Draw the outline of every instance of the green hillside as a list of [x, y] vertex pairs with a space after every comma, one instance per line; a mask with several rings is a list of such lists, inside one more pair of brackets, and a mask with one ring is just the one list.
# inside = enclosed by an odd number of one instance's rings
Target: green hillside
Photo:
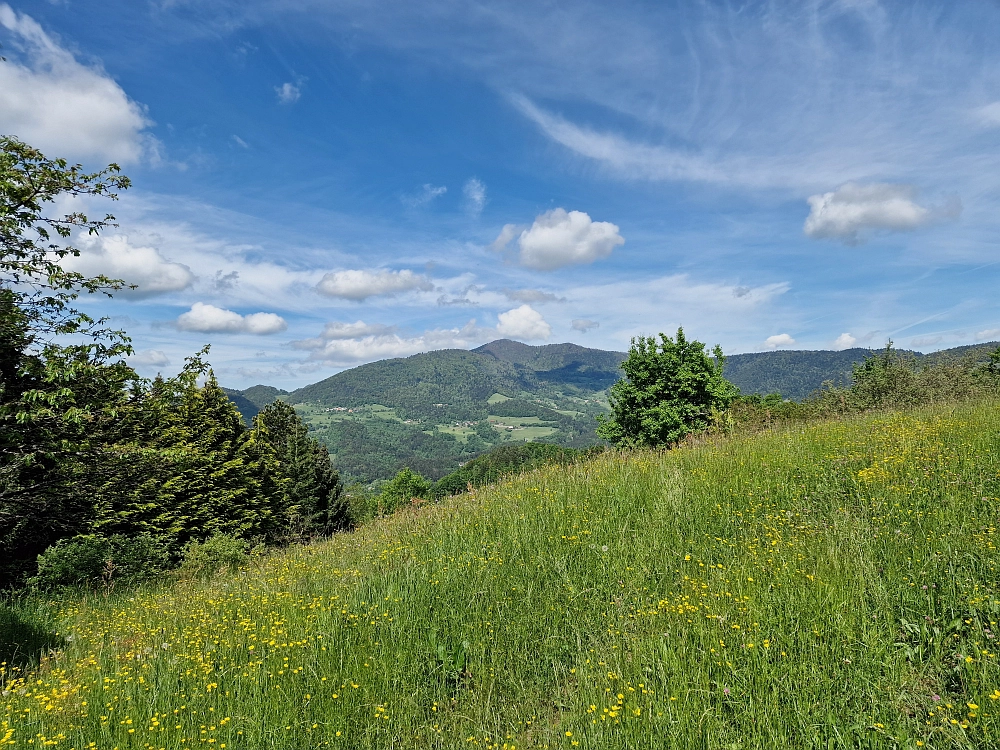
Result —
[[1000, 498], [1000, 410], [989, 402], [821, 423], [661, 452], [602, 455], [586, 463], [545, 468], [501, 485], [404, 512], [326, 541], [266, 556], [235, 574], [132, 593], [24, 602], [3, 615], [49, 652], [41, 666], [22, 659], [1, 667], [0, 741], [13, 747], [120, 748], [422, 748], [495, 750], [640, 748], [644, 750], [833, 748], [986, 750], [1000, 738], [1000, 673], [996, 643], [1000, 580], [996, 513]]
[[[620, 377], [619, 365], [626, 354], [566, 344], [536, 346], [500, 339], [472, 350], [441, 350], [361, 365], [289, 393], [262, 384], [241, 392], [230, 391], [248, 422], [258, 408], [280, 397], [292, 403], [309, 424], [315, 436], [327, 446], [346, 480], [366, 482], [388, 478], [406, 466], [436, 480], [477, 455], [499, 445], [536, 440], [580, 449], [598, 443], [595, 416], [607, 409], [605, 391]], [[802, 399], [829, 381], [848, 385], [853, 364], [861, 362], [872, 350], [857, 348], [844, 351], [777, 351], [727, 356], [724, 374], [746, 394], [781, 393], [785, 398]], [[928, 355], [907, 352], [918, 363], [956, 360], [968, 356], [985, 356], [997, 343], [950, 349]]]
[[328, 446], [339, 470], [349, 480], [369, 481], [390, 477], [406, 465], [432, 479], [438, 479], [474, 457], [498, 445], [540, 440], [572, 447], [584, 447], [597, 443], [595, 416], [606, 408], [603, 391], [619, 377], [618, 365], [625, 355], [566, 344], [533, 347], [504, 339], [473, 350], [443, 350], [372, 363], [348, 370], [290, 393], [287, 397], [312, 427], [315, 436]]
[[[731, 355], [726, 357], [725, 376], [739, 387], [743, 393], [764, 395], [777, 392], [786, 398], [800, 401], [828, 381], [838, 385], [850, 385], [853, 364], [859, 363], [872, 353], [872, 349], [855, 348], [841, 351], [817, 350], [777, 351]], [[901, 350], [901, 354], [912, 357], [917, 366], [948, 362], [956, 362], [966, 357], [972, 357], [983, 360], [989, 352], [996, 349], [1000, 341], [957, 347], [925, 355], [918, 352]]]

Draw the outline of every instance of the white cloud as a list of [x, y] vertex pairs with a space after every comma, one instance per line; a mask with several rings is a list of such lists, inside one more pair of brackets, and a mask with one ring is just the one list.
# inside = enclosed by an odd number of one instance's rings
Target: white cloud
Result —
[[979, 108], [975, 112], [977, 119], [984, 125], [988, 127], [995, 127], [1000, 126], [1000, 100]]
[[467, 210], [472, 214], [478, 216], [483, 210], [487, 201], [486, 186], [483, 182], [476, 178], [470, 178], [463, 187], [463, 193]]
[[140, 351], [128, 358], [129, 362], [133, 365], [155, 367], [162, 367], [170, 364], [169, 358], [163, 351], [152, 349]]
[[435, 199], [447, 193], [447, 186], [435, 186], [429, 183], [425, 183], [418, 192], [414, 194], [401, 196], [401, 201], [406, 205], [412, 208], [416, 208], [429, 203]]
[[[518, 238], [520, 264], [539, 270], [553, 270], [573, 264], [588, 264], [610, 255], [614, 247], [623, 244], [624, 240], [619, 233], [619, 227], [609, 222], [593, 222], [588, 214], [578, 211], [566, 211], [560, 207], [544, 213], [537, 217], [531, 227], [521, 232]], [[508, 244], [517, 228], [506, 224], [492, 247], [501, 249]]]
[[504, 296], [513, 301], [528, 303], [561, 302], [566, 300], [553, 293], [535, 289], [502, 289], [501, 291]]
[[327, 323], [318, 337], [311, 339], [301, 340], [292, 342], [292, 348], [312, 350], [323, 349], [329, 341], [341, 341], [369, 337], [380, 337], [389, 336], [395, 333], [394, 327], [377, 324], [368, 324], [359, 320], [354, 323], [332, 322]]
[[297, 102], [301, 96], [301, 90], [298, 86], [290, 82], [286, 82], [274, 88], [279, 104], [287, 105]]
[[122, 279], [129, 285], [137, 285], [136, 289], [123, 288], [115, 296], [132, 297], [144, 297], [183, 290], [193, 283], [195, 276], [187, 266], [166, 260], [154, 247], [130, 245], [128, 237], [119, 235], [107, 237], [85, 237], [79, 242], [81, 255], [75, 257], [69, 256], [62, 261], [64, 268], [91, 276], [103, 274], [111, 278]]
[[839, 335], [833, 344], [834, 350], [840, 351], [852, 348], [857, 342], [857, 338], [846, 332]]
[[331, 322], [326, 324], [320, 338], [328, 340], [333, 340], [355, 338], [373, 335], [386, 335], [394, 332], [394, 327], [377, 324], [367, 324], [360, 320], [353, 323]]
[[510, 224], [505, 224], [498, 236], [491, 245], [492, 250], [499, 252], [507, 248], [510, 242], [518, 236], [526, 228], [520, 225]]
[[232, 139], [235, 144], [244, 149], [249, 149], [249, 145], [247, 142], [237, 135], [233, 134]]
[[794, 345], [796, 341], [793, 337], [786, 333], [769, 336], [764, 342], [766, 347], [772, 349]]
[[957, 217], [961, 210], [960, 204], [954, 200], [942, 207], [928, 208], [915, 203], [917, 190], [911, 185], [880, 183], [847, 183], [836, 191], [811, 196], [807, 199], [811, 209], [804, 225], [804, 233], [810, 237], [838, 239], [850, 245], [862, 242], [868, 230], [911, 231], [937, 220]]
[[311, 351], [308, 361], [342, 366], [386, 358], [407, 356], [436, 349], [457, 348], [465, 349], [501, 337], [511, 337], [525, 340], [546, 339], [551, 335], [551, 328], [541, 315], [527, 305], [499, 314], [499, 324], [495, 327], [482, 327], [472, 320], [460, 328], [426, 330], [418, 336], [404, 337], [392, 327], [358, 321], [354, 323], [328, 323], [322, 333], [316, 338], [292, 342], [292, 347]]
[[575, 330], [586, 333], [591, 330], [598, 328], [600, 324], [596, 321], [585, 319], [573, 319], [570, 326]]
[[0, 25], [12, 34], [14, 55], [9, 48], [3, 51], [8, 60], [0, 63], [0, 132], [15, 136], [53, 156], [96, 159], [126, 163], [136, 162], [146, 155], [155, 158], [158, 143], [144, 131], [152, 124], [143, 106], [129, 98], [122, 88], [99, 66], [82, 64], [43, 30], [39, 24], [27, 15], [17, 13], [4, 2], [0, 7]]
[[[551, 139], [582, 156], [598, 161], [631, 176], [648, 179], [685, 180], [725, 183], [740, 180], [740, 175], [732, 167], [728, 169], [712, 163], [702, 158], [664, 147], [635, 143], [616, 135], [597, 132], [591, 129], [578, 126], [562, 118], [542, 110], [525, 97], [516, 95], [511, 101]], [[743, 177], [747, 181], [753, 181], [748, 177]]]
[[982, 330], [976, 333], [976, 338], [981, 341], [987, 341], [1000, 339], [1000, 328], [995, 328], [993, 329], [988, 329]]
[[498, 315], [499, 323], [497, 327], [497, 332], [506, 337], [528, 340], [547, 339], [551, 336], [552, 328], [538, 312], [525, 303], [519, 307]]
[[273, 313], [255, 313], [244, 316], [233, 311], [196, 301], [189, 311], [179, 316], [176, 323], [178, 328], [185, 331], [227, 333], [247, 333], [257, 335], [267, 335], [287, 330], [287, 321]]
[[[407, 356], [418, 353], [443, 348], [465, 348], [482, 343], [496, 336], [496, 329], [478, 327], [473, 319], [461, 328], [429, 330], [418, 336], [404, 337], [395, 332], [391, 327], [365, 324], [362, 320], [354, 324], [329, 324], [318, 338], [292, 342], [294, 348], [312, 350], [308, 360], [335, 365], [346, 365], [386, 358]], [[341, 336], [352, 328], [358, 332], [354, 337]]]
[[408, 270], [394, 271], [381, 269], [373, 271], [365, 270], [344, 270], [325, 274], [316, 288], [319, 292], [328, 296], [359, 301], [374, 296], [390, 296], [412, 290], [428, 291], [433, 289], [433, 285], [428, 278]]
[[939, 344], [943, 341], [943, 337], [939, 335], [936, 336], [932, 335], [928, 336], [917, 337], [911, 340], [910, 345], [916, 347], [922, 347], [933, 346]]

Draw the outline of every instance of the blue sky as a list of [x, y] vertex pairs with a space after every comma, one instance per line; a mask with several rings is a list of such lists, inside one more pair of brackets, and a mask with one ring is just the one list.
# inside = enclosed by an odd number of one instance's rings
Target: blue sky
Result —
[[94, 168], [117, 160], [135, 183], [114, 208], [121, 225], [98, 240], [81, 239], [75, 269], [125, 278], [139, 289], [110, 301], [83, 300], [86, 310], [110, 316], [133, 336], [141, 373], [171, 372], [206, 342], [221, 382], [240, 388], [261, 382], [292, 388], [367, 361], [445, 347], [469, 348], [499, 337], [625, 350], [634, 335], [684, 330], [728, 353], [896, 344], [924, 351], [1000, 338], [1000, 4], [985, 2], [590, 3], [342, 2], [312, 0], [170, 0], [91, 3], [0, 1], [0, 131]]

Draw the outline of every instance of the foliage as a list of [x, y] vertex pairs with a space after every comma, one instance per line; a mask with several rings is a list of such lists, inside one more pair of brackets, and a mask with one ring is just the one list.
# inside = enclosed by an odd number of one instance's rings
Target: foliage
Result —
[[83, 532], [96, 483], [101, 482], [100, 443], [103, 435], [114, 428], [136, 375], [120, 358], [131, 351], [128, 338], [71, 306], [80, 293], [108, 293], [122, 287], [122, 282], [102, 276], [89, 278], [64, 269], [60, 261], [80, 254], [70, 243], [74, 232], [94, 235], [114, 222], [111, 214], [95, 221], [79, 211], [60, 217], [47, 214], [55, 200], [67, 197], [117, 198], [115, 191], [130, 186], [115, 164], [100, 172], [89, 173], [60, 159], [52, 160], [14, 138], [0, 136], [0, 530], [0, 583], [5, 575], [23, 575], [22, 561], [31, 560], [53, 540]]
[[299, 535], [326, 534], [348, 527], [347, 510], [341, 498], [343, 490], [337, 471], [333, 469], [327, 448], [309, 436], [309, 432], [293, 407], [277, 399], [262, 409], [254, 420], [254, 427], [261, 439], [271, 447], [278, 461], [280, 472], [287, 482], [284, 488], [286, 512], [293, 516], [293, 526], [299, 529]]
[[724, 415], [720, 415], [713, 427], [722, 432], [755, 431], [786, 423], [829, 418], [870, 411], [899, 409], [921, 404], [956, 403], [1000, 395], [1000, 367], [993, 364], [1000, 358], [987, 347], [963, 347], [920, 357], [896, 350], [890, 341], [881, 352], [868, 354], [862, 362], [855, 365], [851, 385], [841, 386], [829, 383], [800, 402], [784, 401], [776, 393], [766, 397], [754, 395], [737, 397]]
[[248, 429], [203, 360], [207, 348], [187, 362], [177, 377], [143, 381], [123, 360], [131, 351], [128, 337], [72, 307], [79, 294], [112, 293], [124, 283], [103, 276], [89, 277], [64, 269], [64, 261], [80, 252], [70, 244], [76, 234], [96, 234], [114, 222], [110, 215], [96, 221], [79, 212], [57, 218], [47, 214], [52, 204], [67, 198], [116, 198], [115, 191], [130, 186], [115, 164], [95, 174], [47, 157], [16, 139], [2, 137], [0, 147], [0, 586], [17, 585], [37, 570], [36, 584], [43, 586], [136, 578], [134, 563], [144, 553], [154, 571], [163, 549], [174, 563], [187, 543], [222, 534], [278, 545], [307, 534], [326, 533], [344, 526], [338, 478], [324, 449], [306, 436], [307, 430], [293, 413], [276, 408]]
[[410, 501], [426, 499], [430, 493], [431, 485], [424, 477], [408, 468], [404, 468], [391, 480], [382, 485], [378, 499], [380, 515], [388, 514]]
[[34, 589], [51, 590], [66, 587], [82, 587], [95, 588], [101, 585], [108, 587], [118, 583], [129, 584], [154, 577], [165, 569], [167, 564], [166, 548], [156, 539], [146, 534], [129, 537], [121, 535], [102, 536], [87, 534], [59, 540], [38, 557], [37, 573], [29, 582]]
[[181, 578], [206, 580], [224, 571], [232, 572], [250, 560], [250, 543], [244, 539], [224, 534], [216, 534], [201, 542], [192, 540], [185, 545], [181, 563], [176, 574]]
[[422, 424], [411, 425], [376, 418], [338, 421], [329, 427], [315, 430], [313, 434], [327, 446], [335, 459], [335, 465], [344, 477], [365, 483], [392, 477], [405, 466], [409, 466], [420, 473], [432, 477], [440, 477], [463, 461], [467, 461], [491, 446], [476, 435], [464, 442], [447, 433], [431, 432]]
[[708, 356], [703, 343], [686, 339], [680, 327], [674, 340], [661, 332], [659, 343], [654, 336], [633, 338], [628, 358], [621, 365], [626, 377], [611, 387], [609, 398], [612, 413], [609, 418], [599, 417], [598, 435], [616, 445], [623, 446], [629, 445], [651, 447], [675, 444], [690, 433], [709, 426], [714, 414], [725, 409], [738, 393], [738, 389], [723, 377], [724, 358], [720, 347], [714, 349], [714, 360]]
[[57, 747], [184, 747], [198, 744], [233, 747], [486, 748], [704, 748], [993, 748], [1000, 733], [1000, 663], [995, 646], [1000, 565], [995, 518], [1000, 495], [1000, 412], [995, 401], [926, 408], [905, 414], [878, 413], [653, 451], [607, 452], [591, 461], [555, 466], [307, 546], [298, 545], [263, 558], [250, 575], [226, 576], [122, 596], [50, 598], [51, 622], [69, 641], [40, 668], [6, 672], [0, 711], [17, 749], [65, 734]]

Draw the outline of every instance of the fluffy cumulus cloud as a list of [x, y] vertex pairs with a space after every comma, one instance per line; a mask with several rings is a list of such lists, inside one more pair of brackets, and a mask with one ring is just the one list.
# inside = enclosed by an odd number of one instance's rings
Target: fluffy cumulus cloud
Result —
[[265, 335], [277, 333], [287, 329], [287, 321], [273, 313], [256, 313], [245, 315], [209, 304], [197, 302], [189, 310], [178, 317], [176, 324], [180, 330], [205, 333], [245, 333], [257, 335]]
[[4, 2], [0, 7], [0, 26], [7, 30], [10, 42], [2, 52], [8, 59], [0, 64], [0, 132], [13, 135], [52, 155], [128, 163], [136, 162], [146, 155], [155, 156], [157, 143], [145, 131], [152, 124], [143, 106], [130, 99], [121, 87], [100, 67], [80, 63], [51, 37], [29, 16], [16, 12]]
[[957, 198], [940, 207], [925, 207], [916, 202], [917, 190], [911, 185], [881, 183], [847, 183], [836, 191], [811, 196], [807, 199], [811, 209], [804, 225], [805, 235], [818, 239], [834, 239], [849, 244], [859, 244], [870, 231], [911, 231], [936, 221], [957, 217], [962, 210]]
[[599, 322], [587, 319], [573, 319], [571, 323], [571, 329], [585, 333], [599, 327]]
[[544, 319], [541, 314], [525, 303], [519, 307], [500, 314], [498, 320], [497, 332], [506, 337], [527, 340], [544, 340], [550, 337], [552, 331], [551, 327]]
[[169, 358], [163, 351], [152, 349], [137, 352], [132, 356], [127, 359], [130, 363], [137, 366], [152, 367], [162, 367], [170, 364]]
[[566, 211], [560, 207], [539, 215], [527, 230], [511, 224], [505, 225], [492, 246], [497, 250], [503, 250], [516, 237], [519, 250], [519, 260], [522, 265], [539, 270], [553, 270], [574, 264], [588, 264], [610, 255], [615, 247], [624, 243], [618, 226], [609, 222], [594, 222], [587, 213], [579, 211]]
[[381, 269], [379, 270], [344, 270], [325, 274], [317, 286], [317, 290], [322, 294], [333, 297], [357, 301], [376, 296], [390, 296], [413, 290], [428, 291], [433, 289], [433, 285], [428, 278], [408, 270], [394, 271]]
[[838, 351], [849, 349], [855, 346], [857, 339], [849, 333], [846, 332], [839, 335], [833, 344], [833, 348]]
[[1000, 340], [1000, 328], [994, 328], [992, 329], [987, 329], [979, 331], [976, 334], [977, 340], [984, 341]]
[[795, 344], [796, 340], [790, 335], [786, 333], [769, 336], [764, 342], [766, 347], [772, 349], [791, 346]]
[[463, 188], [463, 193], [466, 210], [470, 213], [477, 216], [483, 211], [487, 201], [486, 186], [483, 182], [476, 178], [470, 178], [465, 184]]
[[135, 285], [135, 289], [126, 288], [115, 294], [126, 297], [144, 297], [183, 290], [193, 283], [195, 276], [187, 266], [165, 259], [155, 247], [131, 245], [125, 235], [96, 238], [85, 238], [79, 243], [81, 255], [64, 258], [63, 265], [69, 270], [76, 271], [88, 276], [104, 275], [116, 279], [122, 279], [127, 285]]
[[279, 104], [289, 105], [297, 102], [301, 96], [301, 91], [300, 87], [290, 82], [286, 82], [279, 86], [275, 87], [275, 90]]

